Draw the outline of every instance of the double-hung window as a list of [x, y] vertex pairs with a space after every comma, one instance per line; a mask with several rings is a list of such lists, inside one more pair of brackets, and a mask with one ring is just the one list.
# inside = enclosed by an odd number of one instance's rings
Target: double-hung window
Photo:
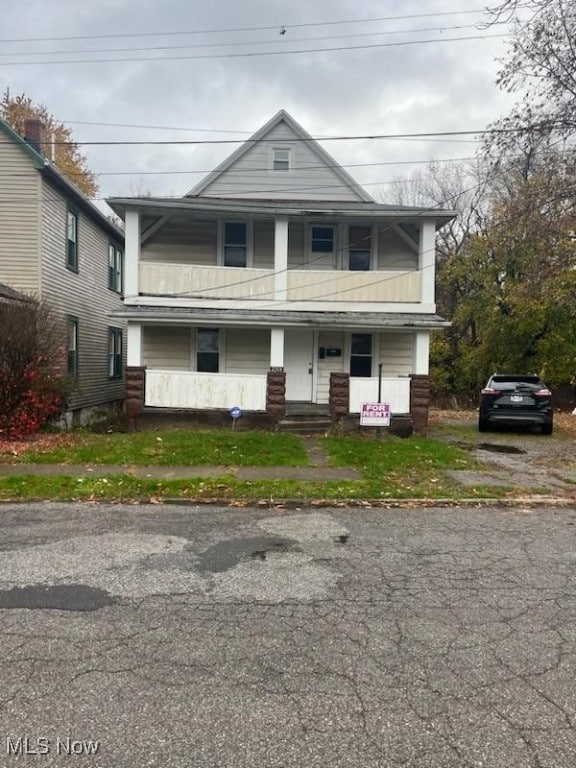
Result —
[[69, 376], [76, 378], [79, 374], [79, 322], [77, 317], [71, 316], [67, 316], [67, 372]]
[[310, 269], [333, 269], [335, 265], [335, 228], [332, 226], [325, 226], [315, 225], [311, 227], [311, 235], [310, 248], [311, 252], [310, 265]]
[[123, 340], [122, 329], [111, 327], [108, 330], [108, 374], [110, 378], [118, 379], [122, 377]]
[[289, 172], [291, 169], [291, 150], [288, 148], [274, 148], [272, 152], [272, 170], [280, 172]]
[[351, 271], [365, 271], [370, 269], [371, 255], [371, 231], [370, 227], [364, 226], [349, 226], [349, 233], [348, 262], [348, 269]]
[[350, 370], [350, 376], [355, 377], [371, 377], [372, 373], [372, 334], [352, 334], [351, 341]]
[[199, 328], [197, 332], [197, 371], [215, 373], [219, 372], [219, 333], [218, 329], [206, 328]]
[[123, 286], [123, 254], [121, 249], [117, 246], [111, 243], [109, 247], [108, 284], [109, 289], [121, 295]]
[[235, 267], [247, 267], [247, 225], [243, 222], [226, 222], [224, 225], [224, 266]]
[[66, 267], [72, 271], [78, 272], [78, 213], [74, 210], [68, 207], [67, 214], [67, 238]]

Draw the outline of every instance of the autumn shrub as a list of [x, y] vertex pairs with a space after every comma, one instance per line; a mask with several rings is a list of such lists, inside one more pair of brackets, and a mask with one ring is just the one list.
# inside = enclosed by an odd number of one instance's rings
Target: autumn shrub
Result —
[[48, 307], [35, 299], [24, 298], [20, 300], [0, 302], [0, 438], [13, 439], [32, 434], [48, 422], [60, 415], [65, 406], [66, 382], [62, 369], [63, 351], [63, 330]]

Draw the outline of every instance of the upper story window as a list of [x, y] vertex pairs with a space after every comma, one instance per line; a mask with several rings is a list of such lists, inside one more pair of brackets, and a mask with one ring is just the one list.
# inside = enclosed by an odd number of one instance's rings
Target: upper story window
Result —
[[119, 247], [111, 243], [109, 246], [108, 282], [108, 288], [121, 295], [123, 286], [123, 252]]
[[67, 240], [66, 263], [67, 268], [76, 272], [78, 271], [78, 213], [74, 210], [69, 208], [67, 212]]
[[371, 257], [371, 228], [366, 226], [349, 226], [349, 233], [348, 260], [348, 269], [352, 271], [365, 271], [370, 269]]
[[310, 232], [310, 251], [311, 253], [309, 265], [311, 269], [333, 269], [335, 266], [335, 227], [331, 226], [322, 226], [312, 225]]
[[224, 226], [224, 266], [235, 267], [246, 267], [247, 263], [247, 227], [246, 223], [240, 222], [226, 222]]
[[288, 172], [292, 169], [291, 162], [291, 149], [287, 148], [273, 148], [272, 153], [272, 171]]

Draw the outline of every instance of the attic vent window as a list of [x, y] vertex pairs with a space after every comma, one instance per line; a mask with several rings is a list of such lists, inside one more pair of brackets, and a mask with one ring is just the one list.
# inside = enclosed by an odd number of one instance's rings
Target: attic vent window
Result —
[[274, 171], [287, 172], [291, 170], [291, 153], [290, 149], [278, 148], [273, 149], [273, 163], [272, 167]]

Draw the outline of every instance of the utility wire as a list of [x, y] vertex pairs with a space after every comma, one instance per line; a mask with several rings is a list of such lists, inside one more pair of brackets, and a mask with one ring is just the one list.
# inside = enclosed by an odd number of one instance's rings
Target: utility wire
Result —
[[148, 32], [118, 33], [83, 35], [16, 38], [8, 38], [0, 39], [0, 43], [42, 42], [55, 41], [109, 39], [191, 35], [206, 34], [232, 33], [252, 31], [275, 31], [307, 28], [323, 26], [333, 26], [337, 25], [371, 23], [377, 22], [465, 15], [476, 14], [485, 14], [485, 8], [470, 9], [472, 10], [377, 17], [356, 19], [334, 20], [314, 22], [289, 24], [278, 23], [274, 25], [260, 26], [228, 27], [194, 30], [175, 30]]
[[202, 60], [249, 58], [335, 52], [364, 50], [411, 46], [435, 43], [459, 42], [507, 37], [507, 35], [497, 34], [480, 34], [468, 36], [445, 38], [431, 38], [431, 39], [369, 44], [356, 46], [338, 46], [319, 48], [308, 48], [285, 51], [262, 51], [238, 53], [224, 53], [169, 56], [104, 58], [48, 60], [20, 61], [12, 61], [2, 62], [2, 66], [56, 65], [69, 64], [114, 63], [154, 62], [167, 61]]

